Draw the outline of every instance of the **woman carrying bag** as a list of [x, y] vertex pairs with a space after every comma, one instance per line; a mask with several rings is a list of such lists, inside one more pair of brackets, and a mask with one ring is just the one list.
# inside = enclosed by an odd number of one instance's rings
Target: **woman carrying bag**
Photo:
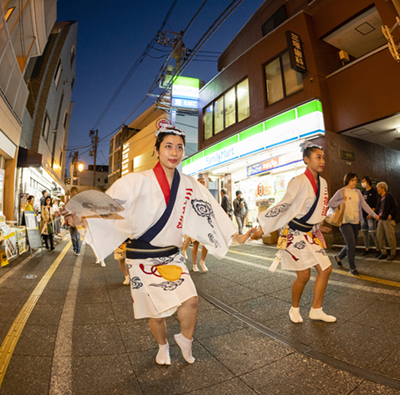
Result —
[[50, 250], [54, 250], [53, 240], [54, 226], [54, 213], [53, 209], [51, 205], [51, 196], [47, 196], [45, 202], [46, 203], [42, 206], [41, 213], [41, 233], [45, 242], [45, 248], [49, 250], [48, 239], [50, 239]]
[[359, 225], [363, 223], [364, 219], [362, 209], [378, 221], [379, 218], [376, 214], [365, 201], [361, 192], [361, 191], [356, 188], [358, 179], [358, 177], [355, 173], [349, 172], [344, 176], [344, 188], [339, 189], [331, 199], [328, 204], [329, 207], [334, 208], [344, 203], [344, 210], [342, 223], [339, 227], [341, 233], [344, 239], [346, 244], [335, 258], [338, 266], [343, 267], [341, 260], [347, 255], [350, 268], [350, 273], [354, 275], [359, 275], [355, 265], [355, 254], [356, 246], [359, 230]]

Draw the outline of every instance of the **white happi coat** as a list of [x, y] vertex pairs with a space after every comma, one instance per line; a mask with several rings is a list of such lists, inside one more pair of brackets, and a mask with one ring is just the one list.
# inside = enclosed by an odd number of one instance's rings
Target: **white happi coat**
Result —
[[[137, 239], [147, 231], [162, 215], [166, 208], [166, 199], [153, 169], [137, 173], [128, 174], [114, 183], [106, 193], [125, 207], [123, 212], [118, 213], [119, 219], [87, 218], [87, 230], [85, 239], [91, 246], [99, 259], [104, 259], [109, 255], [128, 238]], [[202, 185], [191, 177], [180, 174], [180, 182], [171, 216], [162, 230], [150, 243], [155, 246], [162, 247], [172, 246], [181, 247], [185, 234], [205, 245], [211, 254], [220, 260], [227, 253], [232, 237], [237, 231], [231, 220], [208, 190]], [[152, 317], [157, 318], [172, 315], [184, 301], [197, 294], [182, 255], [178, 253], [170, 257], [141, 259], [137, 260], [126, 259], [131, 281], [131, 288], [136, 318]], [[158, 276], [154, 268], [161, 264], [181, 266], [183, 274], [179, 280], [172, 282]]]
[[[262, 212], [258, 216], [258, 220], [265, 234], [281, 228], [287, 224], [294, 218], [300, 219], [307, 214], [314, 203], [316, 198], [316, 194], [311, 180], [312, 174], [307, 168], [306, 173], [294, 177], [289, 183], [285, 195], [279, 204]], [[281, 257], [281, 269], [300, 271], [312, 267], [319, 264], [323, 271], [331, 265], [330, 261], [324, 249], [311, 237], [306, 232], [290, 229], [287, 238], [287, 246], [285, 250], [278, 251], [277, 258]], [[313, 214], [306, 223], [315, 225], [311, 231], [314, 237], [317, 237], [315, 232], [321, 222], [325, 219], [328, 208], [328, 193], [326, 180], [319, 176], [320, 182], [320, 193], [317, 205]], [[309, 172], [310, 179], [305, 174]]]

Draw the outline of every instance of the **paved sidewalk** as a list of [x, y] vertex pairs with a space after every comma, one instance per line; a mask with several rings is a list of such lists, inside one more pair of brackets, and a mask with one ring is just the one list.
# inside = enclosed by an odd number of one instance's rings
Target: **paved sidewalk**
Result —
[[[145, 320], [134, 321], [129, 286], [121, 285], [124, 279], [117, 262], [110, 257], [105, 268], [96, 265], [90, 247], [84, 245], [80, 258], [73, 255], [71, 247], [50, 280], [28, 320], [15, 349], [0, 390], [1, 394], [149, 394], [396, 394], [400, 391], [377, 383], [382, 375], [400, 382], [400, 288], [349, 276], [347, 272], [334, 269], [324, 302], [324, 310], [338, 317], [337, 323], [329, 324], [309, 320], [307, 316], [312, 299], [313, 280], [306, 288], [300, 307], [305, 323], [297, 325], [290, 322], [288, 314], [293, 273], [283, 272], [270, 273], [267, 269], [276, 251], [263, 245], [253, 244], [232, 248], [225, 259], [218, 261], [211, 256], [207, 256], [208, 273], [191, 273], [199, 291], [199, 312], [193, 349], [196, 362], [190, 365], [185, 362], [172, 336], [179, 331], [179, 324], [175, 316], [167, 319], [172, 364], [168, 367], [155, 365], [156, 346]], [[0, 335], [3, 340], [16, 316], [38, 282], [69, 240], [65, 238], [52, 253], [38, 254], [0, 283]], [[400, 261], [385, 263], [357, 258], [357, 269], [364, 275], [394, 281], [400, 280]], [[369, 379], [331, 365], [332, 357], [364, 372]], [[27, 280], [24, 274], [36, 274], [37, 279]], [[59, 387], [51, 386], [58, 379]], [[316, 358], [310, 357], [314, 350]]]

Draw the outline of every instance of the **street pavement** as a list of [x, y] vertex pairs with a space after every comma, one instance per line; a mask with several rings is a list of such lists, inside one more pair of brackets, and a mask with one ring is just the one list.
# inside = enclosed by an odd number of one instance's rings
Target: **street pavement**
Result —
[[[0, 272], [0, 334], [2, 342], [0, 362], [17, 329], [12, 326], [24, 307], [28, 318], [14, 349], [0, 388], [0, 394], [189, 394], [374, 394], [400, 394], [400, 257], [393, 262], [379, 261], [371, 256], [366, 259], [357, 254], [356, 263], [361, 276], [355, 277], [333, 264], [333, 270], [324, 300], [324, 311], [337, 317], [337, 323], [316, 322], [308, 318], [316, 273], [314, 269], [301, 301], [302, 324], [291, 324], [288, 314], [294, 273], [278, 270], [274, 273], [267, 271], [276, 253], [276, 248], [256, 243], [232, 247], [226, 257], [219, 261], [209, 255], [206, 260], [209, 271], [205, 273], [191, 273], [199, 294], [199, 311], [193, 346], [194, 364], [186, 364], [172, 336], [180, 331], [176, 315], [167, 319], [169, 344], [172, 362], [171, 366], [159, 366], [154, 362], [158, 347], [151, 335], [146, 320], [134, 321], [129, 286], [121, 285], [124, 279], [117, 262], [110, 256], [106, 261], [106, 267], [95, 265], [95, 258], [89, 246], [83, 245], [80, 257], [74, 256], [68, 235], [51, 251], [37, 252], [32, 258], [26, 253]], [[188, 268], [192, 267], [189, 248]], [[332, 262], [335, 251], [328, 251]]]

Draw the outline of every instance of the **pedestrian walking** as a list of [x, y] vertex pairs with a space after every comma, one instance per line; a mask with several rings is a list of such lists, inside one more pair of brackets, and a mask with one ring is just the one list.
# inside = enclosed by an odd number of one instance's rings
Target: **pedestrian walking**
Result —
[[221, 205], [225, 212], [226, 212], [230, 219], [232, 219], [233, 213], [229, 197], [227, 194], [227, 189], [223, 188], [221, 190]]
[[[365, 249], [362, 254], [362, 256], [367, 256], [370, 252], [370, 235], [374, 242], [376, 249], [375, 253], [377, 253], [376, 258], [380, 254], [379, 252], [377, 238], [377, 223], [375, 219], [368, 215], [368, 213], [363, 209], [363, 215], [364, 221], [361, 226], [361, 229], [363, 233]], [[364, 199], [368, 205], [375, 212], [376, 207], [378, 202], [378, 194], [376, 189], [372, 187], [372, 179], [368, 176], [364, 176], [362, 180], [361, 184], [364, 189], [363, 194]]]
[[245, 200], [242, 196], [242, 192], [238, 189], [236, 192], [236, 199], [234, 199], [233, 204], [235, 217], [238, 225], [238, 231], [239, 235], [242, 235], [243, 233], [244, 222], [248, 212], [248, 208], [247, 204]]
[[[61, 230], [61, 216], [56, 216], [54, 220], [54, 233], [55, 235], [59, 235]], [[52, 201], [53, 210], [55, 215], [58, 214], [59, 209], [58, 200], [57, 198], [53, 198]]]
[[42, 197], [40, 199], [40, 211], [42, 207], [42, 206], [46, 204], [45, 203], [47, 196], [48, 195], [47, 190], [43, 190], [42, 193]]
[[319, 176], [325, 165], [324, 149], [311, 141], [306, 141], [300, 145], [303, 152], [303, 160], [307, 167], [304, 173], [293, 178], [289, 183], [285, 194], [280, 203], [258, 214], [258, 218], [261, 228], [253, 234], [252, 238], [256, 239], [261, 238], [263, 233], [269, 233], [280, 228], [280, 237], [278, 241], [278, 252], [270, 270], [274, 271], [280, 262], [283, 270], [295, 270], [297, 277], [292, 287], [292, 305], [289, 311], [290, 320], [294, 323], [299, 323], [303, 322], [299, 306], [302, 293], [310, 277], [310, 268], [314, 267], [317, 271], [317, 276], [315, 281], [313, 302], [309, 315], [309, 319], [335, 323], [336, 318], [325, 313], [322, 308], [323, 299], [331, 271], [331, 263], [324, 249], [325, 242], [320, 229], [329, 230], [320, 226], [327, 214], [328, 192], [326, 180]]
[[[396, 223], [395, 220], [398, 210], [397, 203], [393, 195], [388, 192], [388, 185], [384, 182], [379, 182], [377, 185], [377, 191], [380, 196], [377, 206], [376, 211], [378, 213], [379, 217], [377, 232], [378, 243], [380, 252], [379, 260], [386, 259], [390, 261], [394, 260], [396, 256], [396, 246], [395, 227]], [[390, 249], [390, 254], [388, 257], [387, 254], [385, 240], [385, 236], [386, 236]]]
[[[77, 226], [72, 222], [70, 217], [65, 217], [65, 225], [69, 226], [70, 235], [73, 246], [73, 250], [75, 255], [78, 256], [80, 255], [81, 242], [80, 241], [80, 235]], [[78, 194], [78, 190], [76, 187], [72, 187], [70, 193], [71, 198], [76, 195]]]
[[[51, 205], [51, 197], [49, 196], [45, 198], [45, 202], [41, 210], [41, 225], [40, 231], [43, 237], [45, 244], [46, 249], [54, 250], [53, 236], [54, 230], [54, 213], [53, 209]], [[50, 248], [49, 245], [49, 240], [50, 242]]]
[[343, 203], [344, 205], [344, 212], [342, 224], [339, 227], [341, 233], [345, 241], [345, 245], [341, 250], [334, 258], [339, 266], [343, 268], [342, 259], [347, 256], [350, 268], [350, 273], [354, 275], [359, 275], [355, 263], [355, 254], [360, 222], [364, 223], [363, 209], [369, 215], [377, 220], [380, 219], [379, 218], [369, 205], [365, 201], [361, 191], [356, 188], [358, 180], [357, 174], [350, 172], [344, 176], [344, 188], [339, 189], [329, 201], [328, 206], [334, 208]]
[[[106, 193], [124, 206], [124, 211], [120, 212], [121, 219], [94, 219], [88, 218], [83, 222], [87, 228], [85, 239], [92, 247], [97, 257], [103, 259], [129, 237], [133, 238], [126, 245], [126, 261], [130, 279], [135, 319], [148, 318], [151, 332], [159, 345], [159, 350], [155, 359], [158, 364], [170, 364], [169, 348], [165, 318], [177, 312], [182, 332], [174, 336], [185, 360], [189, 363], [193, 363], [192, 348], [193, 335], [196, 323], [198, 300], [196, 290], [185, 263], [185, 259], [179, 251], [184, 234], [203, 243], [211, 253], [221, 259], [228, 251], [230, 240], [241, 244], [251, 236], [253, 229], [242, 236], [238, 236], [236, 229], [209, 191], [201, 186], [193, 178], [179, 173], [176, 169], [184, 156], [185, 136], [184, 132], [170, 125], [164, 125], [161, 130], [157, 130], [154, 151], [160, 160], [152, 170], [128, 174], [113, 184]], [[72, 221], [80, 221], [76, 215], [72, 215]]]

